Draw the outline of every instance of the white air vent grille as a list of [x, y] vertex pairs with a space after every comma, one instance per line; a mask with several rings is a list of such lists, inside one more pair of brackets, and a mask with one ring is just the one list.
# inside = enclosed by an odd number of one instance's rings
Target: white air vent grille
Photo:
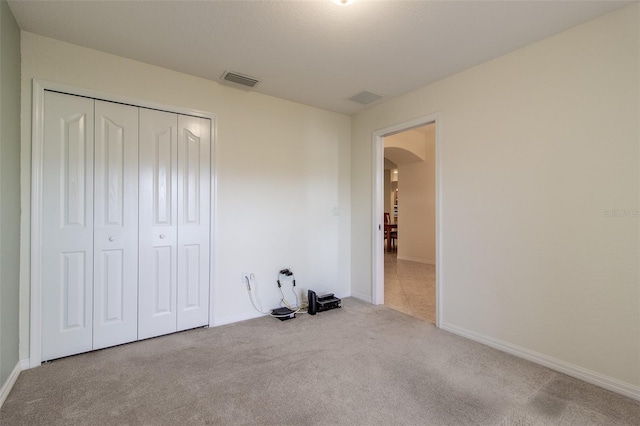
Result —
[[221, 78], [225, 82], [232, 83], [235, 85], [241, 86], [245, 88], [254, 88], [260, 81], [254, 78], [234, 72], [225, 71]]
[[382, 98], [382, 96], [371, 93], [366, 91], [363, 91], [349, 98], [349, 100], [365, 105], [373, 102], [377, 100]]

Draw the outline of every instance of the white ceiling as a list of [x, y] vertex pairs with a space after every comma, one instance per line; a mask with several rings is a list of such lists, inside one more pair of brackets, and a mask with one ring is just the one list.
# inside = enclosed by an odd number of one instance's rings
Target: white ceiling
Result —
[[619, 8], [632, 2], [604, 1], [379, 1], [360, 0], [348, 6], [340, 6], [329, 0], [302, 1], [104, 1], [100, 0], [68, 1], [55, 0], [41, 1], [10, 0], [9, 5], [21, 29], [87, 47], [217, 81], [225, 70], [242, 73], [262, 80], [255, 91], [337, 112], [352, 114], [366, 107], [347, 99], [363, 90], [378, 94], [389, 99]]

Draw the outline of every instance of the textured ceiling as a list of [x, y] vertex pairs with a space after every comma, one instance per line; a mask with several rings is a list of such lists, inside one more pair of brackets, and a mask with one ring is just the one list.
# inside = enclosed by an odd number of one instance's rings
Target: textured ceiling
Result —
[[632, 2], [601, 1], [358, 1], [348, 6], [340, 6], [329, 0], [305, 1], [62, 1], [58, 0], [38, 1], [8, 1], [21, 29], [106, 52], [217, 81], [226, 69], [258, 78], [262, 81], [255, 91], [337, 112], [352, 114], [367, 107], [347, 99], [363, 90], [382, 95], [384, 100], [407, 92], [619, 8]]

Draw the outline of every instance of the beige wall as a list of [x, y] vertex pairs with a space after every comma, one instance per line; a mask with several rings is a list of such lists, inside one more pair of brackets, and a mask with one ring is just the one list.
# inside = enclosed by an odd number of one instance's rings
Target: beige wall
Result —
[[639, 218], [635, 213], [640, 207], [639, 144], [640, 52], [638, 4], [633, 5], [397, 98], [372, 107], [353, 117], [352, 139], [352, 293], [368, 295], [372, 292], [371, 261], [372, 131], [436, 112], [441, 113], [441, 252], [442, 326], [491, 340], [604, 379], [640, 391], [640, 281]]
[[217, 218], [214, 282], [214, 323], [235, 321], [256, 315], [241, 279], [242, 272], [256, 273], [260, 295], [265, 308], [279, 307], [279, 296], [275, 282], [278, 270], [288, 267], [295, 271], [299, 291], [311, 288], [320, 292], [333, 292], [343, 297], [350, 293], [350, 117], [251, 92], [237, 90], [206, 80], [28, 33], [22, 32], [22, 238], [20, 322], [21, 326], [21, 358], [29, 355], [29, 262], [31, 107], [32, 79], [40, 79], [164, 104], [212, 112], [218, 116], [215, 168], [217, 183]]
[[20, 210], [20, 85], [20, 32], [15, 20], [5, 0], [0, 0], [0, 254], [0, 389], [4, 384], [18, 363], [19, 329], [18, 319], [20, 242], [19, 238]]

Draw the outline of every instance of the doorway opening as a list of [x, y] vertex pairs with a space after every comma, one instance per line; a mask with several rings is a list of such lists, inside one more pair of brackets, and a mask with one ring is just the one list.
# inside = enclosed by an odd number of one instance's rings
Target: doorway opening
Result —
[[374, 209], [374, 223], [378, 224], [374, 240], [374, 303], [387, 305], [391, 308], [438, 325], [441, 312], [440, 295], [439, 238], [439, 169], [438, 116], [429, 116], [379, 131], [374, 134], [374, 142], [376, 150]]

